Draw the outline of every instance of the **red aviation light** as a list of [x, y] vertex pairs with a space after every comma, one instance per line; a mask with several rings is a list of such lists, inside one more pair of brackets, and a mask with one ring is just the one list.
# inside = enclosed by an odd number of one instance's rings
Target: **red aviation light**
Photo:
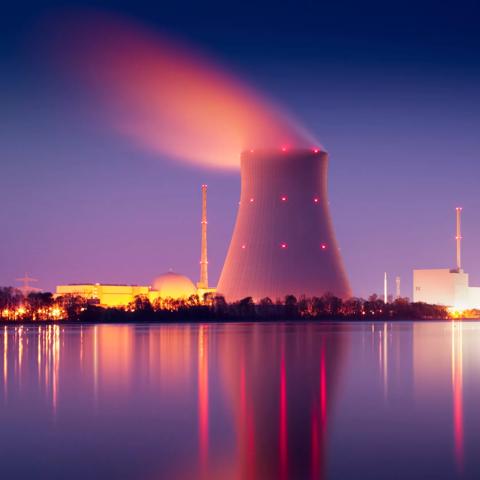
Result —
[[249, 199], [250, 203], [253, 203], [254, 202], [254, 198], [252, 197]]
[[285, 146], [281, 148], [282, 153], [283, 152], [286, 152], [287, 150], [287, 149]]
[[285, 249], [287, 248], [287, 244], [285, 243], [281, 243], [280, 245], [281, 249]]
[[313, 151], [313, 153], [317, 154], [317, 152], [318, 154], [320, 150], [318, 148], [314, 148]]
[[254, 153], [254, 149], [250, 149], [250, 153]]
[[314, 197], [313, 200], [314, 203], [319, 203], [319, 198], [318, 197]]
[[241, 247], [241, 249], [246, 249], [246, 245], [244, 244], [242, 244]]
[[288, 199], [289, 198], [285, 195], [283, 195], [282, 194], [281, 199], [282, 202], [286, 202]]
[[321, 249], [324, 250], [327, 248], [327, 245], [323, 243], [321, 245]]

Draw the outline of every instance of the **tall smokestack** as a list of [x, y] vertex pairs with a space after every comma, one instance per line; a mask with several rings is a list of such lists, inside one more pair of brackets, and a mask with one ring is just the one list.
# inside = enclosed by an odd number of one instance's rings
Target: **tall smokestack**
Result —
[[387, 276], [387, 272], [385, 272], [384, 275], [384, 303], [386, 304], [388, 301], [388, 291]]
[[256, 301], [268, 296], [271, 300], [282, 299], [289, 294], [312, 297], [330, 293], [342, 298], [350, 297], [350, 288], [343, 266], [330, 217], [327, 193], [327, 172], [328, 154], [318, 149], [271, 149], [244, 151], [241, 160], [241, 192], [240, 203], [233, 235], [216, 292], [225, 296], [228, 301], [234, 301], [250, 296]]
[[462, 207], [457, 207], [456, 210], [456, 255], [457, 269], [460, 273], [461, 269], [461, 242], [462, 238], [461, 233], [461, 215]]
[[208, 270], [207, 247], [207, 185], [203, 184], [201, 188], [202, 192], [202, 209], [201, 232], [201, 249], [200, 272], [200, 280], [197, 285], [198, 288], [208, 289]]

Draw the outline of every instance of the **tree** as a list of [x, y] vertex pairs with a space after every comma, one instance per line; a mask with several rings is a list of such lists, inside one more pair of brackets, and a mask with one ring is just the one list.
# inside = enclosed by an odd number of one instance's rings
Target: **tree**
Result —
[[284, 306], [285, 306], [284, 310], [286, 318], [292, 319], [298, 317], [298, 309], [297, 298], [293, 295], [288, 295], [285, 297]]
[[25, 300], [25, 307], [28, 313], [27, 314], [30, 319], [35, 320], [47, 320], [50, 316], [49, 311], [54, 303], [53, 297], [52, 293], [48, 292], [30, 292]]
[[85, 298], [78, 295], [72, 294], [67, 294], [57, 298], [56, 301], [57, 305], [66, 312], [67, 319], [69, 320], [76, 321], [80, 319], [80, 315], [83, 310], [88, 306], [88, 302]]
[[252, 297], [248, 297], [241, 299], [236, 305], [238, 309], [238, 313], [241, 317], [246, 318], [250, 318], [255, 316], [255, 305], [253, 301]]

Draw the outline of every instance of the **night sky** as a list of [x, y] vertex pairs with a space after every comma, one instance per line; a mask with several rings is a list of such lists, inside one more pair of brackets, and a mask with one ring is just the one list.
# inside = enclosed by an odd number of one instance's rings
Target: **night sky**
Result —
[[0, 20], [0, 198], [1, 212], [0, 285], [11, 285], [26, 271], [39, 279], [38, 286], [51, 290], [58, 283], [93, 282], [149, 284], [153, 277], [171, 268], [198, 280], [200, 246], [200, 185], [209, 184], [209, 253], [211, 282], [217, 281], [233, 229], [240, 188], [239, 172], [180, 162], [142, 147], [101, 122], [100, 114], [84, 98], [78, 84], [58, 70], [43, 45], [46, 24], [52, 29], [62, 12], [97, 8], [103, 13], [119, 15], [201, 51], [228, 72], [289, 113], [321, 142], [330, 154], [329, 194], [334, 224], [354, 293], [359, 296], [382, 291], [384, 270], [393, 278], [400, 274], [403, 294], [411, 296], [412, 268], [455, 267], [455, 206], [463, 206], [464, 266], [474, 284], [480, 285], [479, 161], [480, 157], [480, 4], [474, 1], [440, 2], [355, 2], [168, 2], [44, 2], [40, 0], [3, 6]]

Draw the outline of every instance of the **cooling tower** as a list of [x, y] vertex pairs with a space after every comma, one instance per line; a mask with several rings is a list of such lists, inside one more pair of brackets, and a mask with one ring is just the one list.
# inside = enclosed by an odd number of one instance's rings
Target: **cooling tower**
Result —
[[312, 296], [320, 296], [328, 292], [342, 298], [350, 297], [350, 289], [339, 252], [330, 217], [327, 194], [327, 174], [328, 154], [322, 151], [301, 149], [283, 150], [259, 150], [243, 152], [241, 160], [241, 197], [234, 231], [217, 289], [229, 302], [250, 296], [257, 301], [265, 297], [275, 300], [288, 294]]

